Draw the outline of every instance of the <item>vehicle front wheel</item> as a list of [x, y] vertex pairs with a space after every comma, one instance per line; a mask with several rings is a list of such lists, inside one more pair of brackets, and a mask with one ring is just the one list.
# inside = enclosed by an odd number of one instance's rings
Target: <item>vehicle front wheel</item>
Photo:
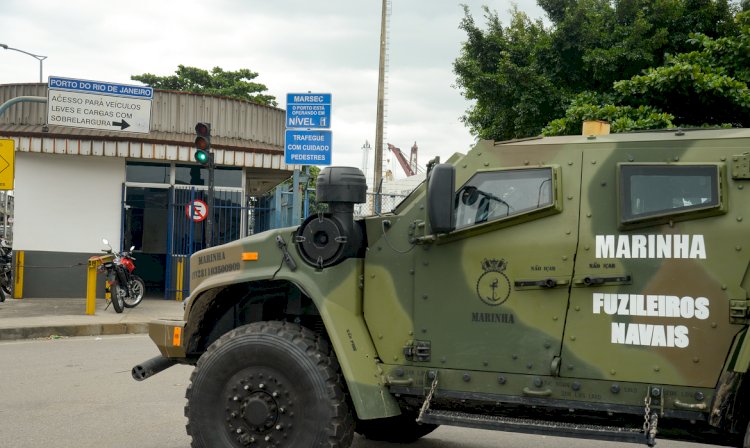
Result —
[[416, 423], [418, 413], [410, 411], [402, 411], [402, 414], [397, 416], [371, 420], [358, 420], [356, 424], [356, 432], [368, 439], [376, 441], [383, 441], [393, 443], [411, 443], [428, 434], [435, 430], [440, 425]]
[[328, 343], [311, 331], [297, 324], [273, 321], [253, 323], [230, 331], [213, 343], [197, 362], [186, 394], [187, 402], [185, 414], [188, 419], [187, 428], [194, 448], [225, 447], [312, 447], [345, 448], [350, 446], [353, 438], [353, 418], [346, 401], [337, 363]]

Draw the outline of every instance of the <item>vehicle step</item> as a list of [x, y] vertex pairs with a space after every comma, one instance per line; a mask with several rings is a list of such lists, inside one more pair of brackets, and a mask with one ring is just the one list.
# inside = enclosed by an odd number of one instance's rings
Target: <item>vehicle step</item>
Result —
[[440, 424], [468, 427], [479, 429], [486, 429], [533, 434], [624, 442], [647, 444], [647, 438], [641, 428], [596, 425], [506, 417], [430, 409], [422, 415], [421, 423]]

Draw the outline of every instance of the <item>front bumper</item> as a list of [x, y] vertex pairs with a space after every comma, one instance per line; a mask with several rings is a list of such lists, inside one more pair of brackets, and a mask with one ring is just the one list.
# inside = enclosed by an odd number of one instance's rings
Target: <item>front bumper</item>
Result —
[[149, 322], [149, 335], [161, 353], [160, 355], [134, 366], [131, 371], [133, 378], [138, 381], [144, 380], [170, 367], [175, 364], [185, 362], [185, 352], [183, 336], [185, 321], [179, 320], [171, 320], [164, 319]]
[[167, 358], [173, 358], [184, 359], [186, 354], [185, 347], [186, 342], [183, 337], [185, 324], [185, 320], [177, 320], [162, 319], [149, 322], [149, 336], [155, 344], [163, 356]]

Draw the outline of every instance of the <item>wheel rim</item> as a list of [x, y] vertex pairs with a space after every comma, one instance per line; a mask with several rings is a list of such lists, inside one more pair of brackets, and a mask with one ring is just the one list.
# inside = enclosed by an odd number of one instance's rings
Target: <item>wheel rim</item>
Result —
[[241, 446], [266, 447], [275, 447], [285, 445], [285, 440], [292, 436], [294, 415], [293, 404], [290, 394], [282, 379], [267, 369], [257, 368], [250, 368], [244, 370], [227, 383], [226, 391], [226, 429], [231, 437]]
[[144, 291], [140, 282], [134, 279], [128, 283], [128, 288], [130, 292], [130, 296], [125, 298], [125, 293], [126, 292], [122, 291], [123, 295], [123, 300], [129, 304], [138, 303], [141, 299], [143, 297]]

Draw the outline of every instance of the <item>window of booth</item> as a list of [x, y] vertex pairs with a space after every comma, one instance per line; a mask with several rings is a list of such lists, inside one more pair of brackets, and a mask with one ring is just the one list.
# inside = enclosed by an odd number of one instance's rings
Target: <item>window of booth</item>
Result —
[[143, 183], [170, 184], [170, 164], [162, 164], [135, 162], [127, 162], [126, 167], [126, 182]]
[[[208, 185], [208, 169], [199, 165], [175, 165], [175, 185]], [[242, 168], [236, 168], [216, 167], [214, 174], [214, 182], [216, 187], [233, 187], [242, 188]]]

